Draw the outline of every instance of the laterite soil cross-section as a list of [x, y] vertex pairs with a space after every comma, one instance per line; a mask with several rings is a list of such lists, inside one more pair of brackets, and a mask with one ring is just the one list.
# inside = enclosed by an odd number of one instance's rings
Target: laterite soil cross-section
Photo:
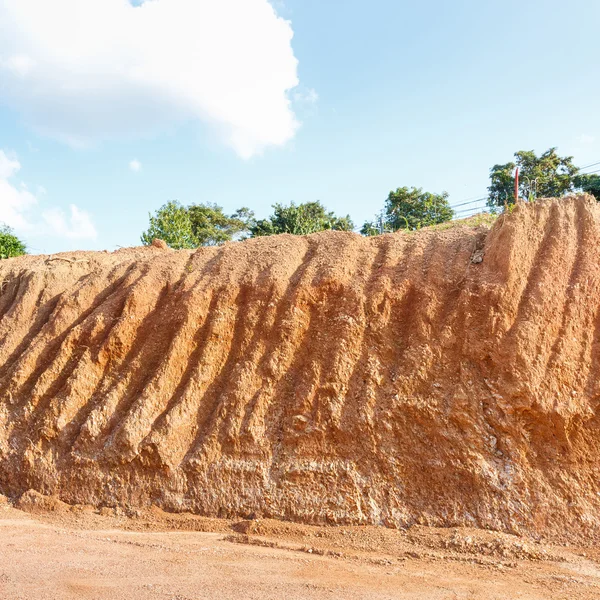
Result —
[[589, 196], [520, 206], [487, 229], [466, 226], [365, 238], [352, 233], [326, 232], [304, 237], [281, 235], [188, 252], [139, 247], [110, 253], [83, 252], [0, 260], [0, 492], [14, 497], [31, 488], [73, 504], [147, 506], [219, 516], [264, 516], [310, 522], [439, 526], [462, 525], [590, 540], [600, 532], [600, 208]]

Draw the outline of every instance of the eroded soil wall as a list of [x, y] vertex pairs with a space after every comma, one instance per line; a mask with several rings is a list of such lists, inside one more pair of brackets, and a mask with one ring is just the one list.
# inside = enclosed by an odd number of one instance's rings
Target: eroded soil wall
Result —
[[150, 247], [103, 253], [80, 252], [0, 261], [0, 492], [15, 496], [31, 488], [71, 503], [146, 506], [224, 516], [252, 514], [311, 522], [386, 524], [472, 525], [509, 531], [587, 537], [600, 533], [600, 208], [590, 197], [523, 205], [497, 220], [492, 229], [461, 227], [363, 238], [353, 233], [327, 232], [305, 237], [283, 235], [191, 251], [171, 251]]

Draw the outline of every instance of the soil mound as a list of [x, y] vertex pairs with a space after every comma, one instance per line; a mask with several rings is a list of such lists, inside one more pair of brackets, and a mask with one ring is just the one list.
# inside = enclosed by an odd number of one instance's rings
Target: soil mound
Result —
[[71, 504], [160, 508], [215, 516], [274, 517], [310, 522], [484, 527], [511, 532], [587, 538], [600, 534], [600, 312], [600, 208], [590, 196], [518, 206], [512, 214], [500, 217], [491, 228], [461, 227], [363, 238], [353, 233], [327, 232], [305, 237], [283, 235], [191, 251], [166, 252], [154, 246], [107, 253], [78, 253], [0, 260], [0, 492], [14, 497], [32, 489]]
[[70, 509], [69, 505], [56, 498], [43, 495], [34, 490], [29, 490], [20, 496], [15, 505], [15, 507], [22, 511], [32, 513], [65, 512]]

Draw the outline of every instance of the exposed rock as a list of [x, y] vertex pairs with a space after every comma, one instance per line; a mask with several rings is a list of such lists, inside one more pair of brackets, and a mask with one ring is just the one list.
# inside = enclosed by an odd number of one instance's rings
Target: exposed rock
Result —
[[21, 495], [15, 505], [19, 509], [29, 513], [44, 512], [66, 512], [71, 509], [69, 506], [55, 497], [44, 495], [32, 489], [30, 489]]
[[169, 248], [166, 242], [163, 240], [155, 238], [152, 242], [152, 246], [159, 249], [168, 250]]

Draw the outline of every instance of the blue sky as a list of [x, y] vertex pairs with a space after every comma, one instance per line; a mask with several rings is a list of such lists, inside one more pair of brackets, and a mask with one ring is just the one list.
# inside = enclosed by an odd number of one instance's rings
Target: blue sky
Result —
[[[600, 161], [600, 39], [597, 32], [600, 5], [598, 1], [442, 2], [288, 0], [273, 3], [278, 15], [271, 17], [264, 10], [265, 0], [228, 0], [230, 10], [213, 14], [211, 6], [226, 0], [204, 0], [185, 10], [186, 0], [153, 0], [166, 12], [139, 34], [155, 41], [126, 46], [112, 29], [117, 18], [138, 18], [122, 11], [123, 0], [80, 0], [101, 12], [109, 5], [104, 30], [102, 39], [113, 40], [114, 52], [100, 57], [92, 42], [74, 37], [68, 46], [61, 46], [66, 32], [48, 33], [22, 7], [35, 11], [37, 0], [6, 1], [8, 8], [0, 9], [0, 28], [10, 33], [0, 43], [0, 151], [0, 221], [9, 219], [34, 253], [76, 249], [110, 249], [138, 244], [151, 212], [172, 198], [184, 203], [215, 202], [231, 212], [242, 205], [252, 208], [262, 218], [276, 202], [321, 200], [330, 210], [351, 215], [357, 227], [381, 208], [390, 189], [411, 184], [434, 192], [449, 191], [452, 204], [485, 194], [491, 165], [509, 161], [516, 150], [558, 147], [561, 154], [573, 155], [579, 166]], [[141, 88], [120, 74], [130, 59], [164, 75]], [[197, 16], [215, 35], [199, 46], [193, 28], [178, 30], [178, 19], [194, 21], [186, 10], [206, 10]], [[169, 33], [184, 39], [178, 47], [158, 54], [156, 28], [167, 22]], [[232, 10], [237, 2], [245, 3], [244, 30], [230, 48]], [[69, 21], [73, 0], [54, 0], [63, 28]], [[138, 25], [127, 20], [123, 39], [136, 39]], [[89, 83], [89, 72], [107, 84], [100, 88]], [[182, 12], [165, 21], [176, 4]], [[266, 49], [253, 52], [259, 38]], [[11, 204], [1, 198], [3, 193], [12, 195]]]

